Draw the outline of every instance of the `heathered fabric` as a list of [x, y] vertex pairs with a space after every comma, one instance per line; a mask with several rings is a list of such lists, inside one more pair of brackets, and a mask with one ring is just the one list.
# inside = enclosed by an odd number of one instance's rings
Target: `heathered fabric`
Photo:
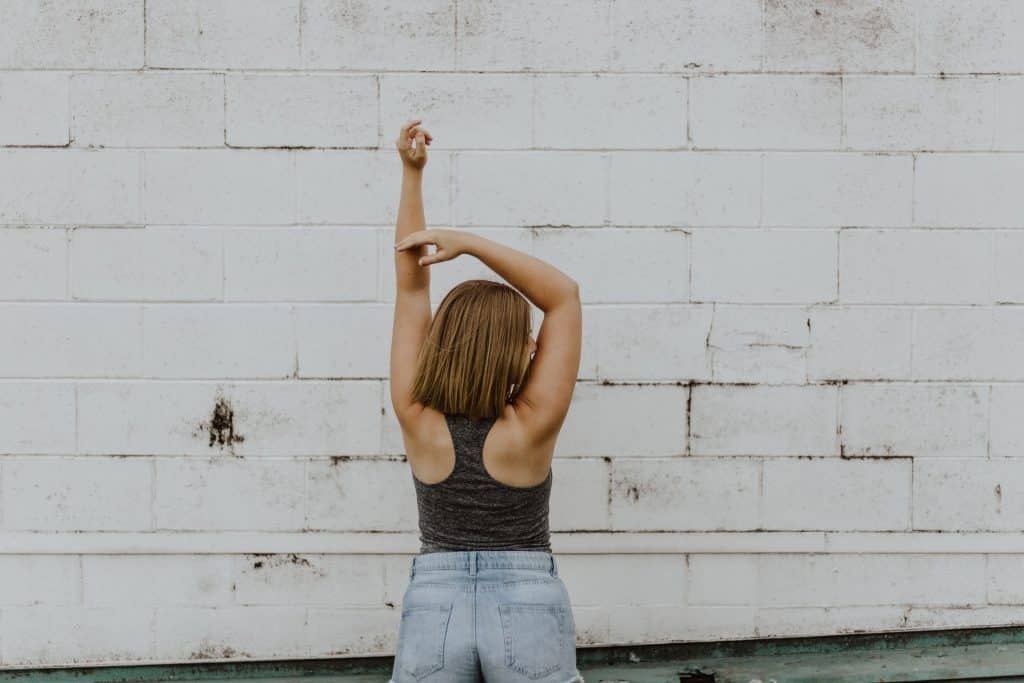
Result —
[[551, 552], [549, 529], [549, 503], [553, 474], [550, 470], [544, 482], [532, 487], [511, 487], [492, 478], [483, 466], [482, 451], [484, 442], [497, 417], [485, 418], [475, 422], [464, 415], [444, 414], [455, 448], [455, 467], [447, 478], [434, 484], [426, 484], [413, 476], [418, 505], [421, 553], [467, 550], [539, 550]]

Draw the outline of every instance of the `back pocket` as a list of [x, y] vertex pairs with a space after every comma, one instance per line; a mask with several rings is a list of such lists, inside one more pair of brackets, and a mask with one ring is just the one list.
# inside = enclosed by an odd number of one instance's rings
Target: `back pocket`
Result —
[[502, 631], [505, 644], [505, 665], [531, 679], [541, 678], [559, 669], [564, 661], [565, 647], [565, 606], [551, 604], [506, 602], [498, 605]]
[[423, 605], [409, 606], [403, 610], [400, 622], [396, 656], [396, 668], [405, 680], [418, 680], [444, 667], [444, 644], [453, 603], [437, 605]]

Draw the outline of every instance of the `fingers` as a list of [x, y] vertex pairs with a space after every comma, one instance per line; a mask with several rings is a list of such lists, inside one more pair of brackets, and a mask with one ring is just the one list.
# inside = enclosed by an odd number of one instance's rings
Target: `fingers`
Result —
[[418, 159], [426, 153], [426, 146], [429, 145], [432, 139], [429, 133], [420, 127], [415, 130], [416, 149], [415, 151]]
[[425, 141], [428, 145], [432, 140], [432, 134], [428, 131], [419, 125], [423, 120], [411, 120], [402, 127], [399, 135], [400, 139], [410, 140], [414, 137], [418, 137], [422, 133], [425, 138]]
[[400, 137], [405, 138], [409, 137], [409, 132], [412, 127], [422, 122], [422, 120], [416, 119], [414, 120], [409, 120], [406, 124], [401, 127]]
[[409, 148], [411, 139], [413, 135], [412, 129], [419, 124], [422, 120], [415, 119], [409, 121], [401, 127], [397, 142], [396, 143], [397, 147], [404, 150]]
[[424, 135], [428, 144], [432, 141], [432, 136], [429, 132], [419, 126], [422, 120], [417, 119], [415, 120], [411, 120], [401, 127], [399, 138], [405, 140], [411, 139], [414, 135], [418, 137], [421, 132]]
[[436, 235], [431, 234], [430, 229], [424, 229], [416, 232], [408, 236], [394, 245], [395, 252], [401, 252], [425, 244], [432, 244], [436, 247], [433, 253], [426, 254], [418, 257], [417, 262], [419, 266], [427, 266], [439, 262], [447, 260], [451, 257], [450, 253], [443, 248], [437, 247]]
[[417, 263], [421, 266], [428, 266], [441, 261], [447, 260], [447, 253], [443, 250], [436, 250], [435, 252], [419, 258]]
[[409, 235], [395, 244], [395, 251], [403, 251], [412, 247], [424, 244], [436, 244], [434, 237], [429, 231], [429, 229], [424, 229]]

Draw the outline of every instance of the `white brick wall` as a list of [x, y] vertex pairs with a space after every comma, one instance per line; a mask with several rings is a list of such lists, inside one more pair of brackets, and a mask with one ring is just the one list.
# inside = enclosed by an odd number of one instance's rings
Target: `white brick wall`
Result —
[[[1024, 5], [1016, 0], [891, 0], [844, 4], [817, 0], [500, 0], [359, 1], [309, 0], [9, 0], [0, 26], [0, 666], [393, 654], [411, 554], [418, 549], [414, 491], [389, 399], [387, 358], [394, 292], [391, 244], [400, 182], [393, 139], [404, 120], [421, 117], [435, 136], [423, 191], [428, 224], [472, 230], [554, 262], [583, 284], [585, 338], [578, 388], [556, 452], [552, 542], [575, 606], [579, 644], [787, 636], [1022, 623], [1024, 407], [1024, 49]], [[470, 256], [433, 269], [434, 303], [459, 279], [496, 275]]]

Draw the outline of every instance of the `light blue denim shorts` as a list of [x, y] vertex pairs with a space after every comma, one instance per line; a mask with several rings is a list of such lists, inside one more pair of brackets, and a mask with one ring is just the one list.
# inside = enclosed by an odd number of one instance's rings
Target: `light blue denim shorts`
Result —
[[560, 577], [554, 556], [550, 552], [526, 550], [470, 550], [422, 553], [412, 559], [408, 587], [404, 593], [398, 639], [390, 683], [463, 683], [483, 681], [490, 683], [585, 683], [576, 665], [576, 629], [567, 588]]

